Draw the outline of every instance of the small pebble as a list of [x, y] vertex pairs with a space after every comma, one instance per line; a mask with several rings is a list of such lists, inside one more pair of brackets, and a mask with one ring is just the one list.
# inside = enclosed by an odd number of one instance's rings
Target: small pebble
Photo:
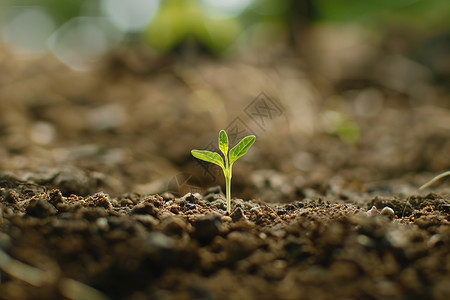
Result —
[[368, 211], [366, 212], [367, 216], [373, 216], [379, 214], [379, 212], [375, 206], [371, 206], [373, 207]]
[[385, 207], [381, 210], [381, 214], [390, 218], [391, 219], [393, 219], [395, 215], [395, 213], [393, 209], [387, 206]]
[[107, 218], [103, 217], [101, 217], [96, 220], [96, 224], [99, 229], [103, 231], [107, 231], [109, 230], [109, 226]]

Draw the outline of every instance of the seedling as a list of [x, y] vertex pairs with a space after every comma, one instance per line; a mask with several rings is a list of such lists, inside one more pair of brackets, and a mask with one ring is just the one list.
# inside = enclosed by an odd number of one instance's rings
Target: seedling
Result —
[[256, 138], [253, 134], [245, 137], [234, 147], [229, 151], [228, 137], [225, 131], [221, 130], [219, 134], [219, 148], [223, 155], [222, 157], [219, 153], [205, 150], [192, 150], [191, 153], [195, 158], [208, 162], [213, 163], [221, 167], [225, 178], [226, 188], [227, 210], [228, 213], [231, 213], [231, 189], [232, 167], [234, 162], [241, 157], [247, 153], [248, 149], [252, 146]]

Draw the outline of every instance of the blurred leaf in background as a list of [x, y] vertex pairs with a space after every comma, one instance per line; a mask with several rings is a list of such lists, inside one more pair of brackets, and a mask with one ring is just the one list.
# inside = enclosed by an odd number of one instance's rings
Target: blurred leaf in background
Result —
[[[161, 52], [168, 52], [186, 41], [193, 40], [213, 52], [218, 52], [222, 51], [234, 41], [237, 37], [242, 28], [241, 24], [232, 16], [227, 13], [223, 13], [216, 11], [212, 1], [204, 1], [204, 2], [184, 0], [168, 0], [163, 3], [157, 15], [154, 19], [147, 27], [145, 31], [145, 40], [153, 47]], [[235, 1], [237, 6], [242, 4]], [[232, 8], [230, 4], [229, 8]]]
[[[216, 54], [225, 53], [229, 50], [237, 50], [289, 42], [302, 35], [304, 30], [322, 23], [335, 24], [350, 23], [365, 27], [381, 33], [396, 26], [407, 28], [429, 30], [430, 35], [437, 31], [444, 32], [450, 28], [447, 18], [450, 14], [450, 1], [442, 0], [399, 0], [395, 1], [381, 0], [366, 1], [352, 0], [226, 0], [219, 1], [209, 0], [76, 0], [3, 0], [0, 4], [0, 26], [3, 41], [17, 54], [42, 54], [49, 50], [65, 62], [72, 61], [80, 61], [84, 68], [120, 43], [136, 42], [146, 44], [161, 54], [176, 50], [184, 51], [192, 47]], [[55, 44], [61, 45], [64, 41], [68, 43], [56, 48], [65, 50], [63, 55], [55, 53]], [[87, 53], [86, 57], [66, 58], [77, 53]], [[78, 40], [99, 43], [91, 47], [87, 42], [77, 43]], [[73, 51], [68, 51], [69, 47], [74, 47]], [[80, 66], [70, 66], [76, 69]]]
[[435, 29], [438, 27], [444, 27], [449, 28], [448, 17], [450, 14], [450, 1], [442, 0], [395, 0], [397, 1], [383, 0], [361, 1], [355, 0], [317, 0], [316, 3], [320, 20], [331, 22], [361, 22], [361, 25], [366, 24], [371, 24], [377, 28], [382, 30], [391, 25], [396, 25], [411, 26], [426, 29]]

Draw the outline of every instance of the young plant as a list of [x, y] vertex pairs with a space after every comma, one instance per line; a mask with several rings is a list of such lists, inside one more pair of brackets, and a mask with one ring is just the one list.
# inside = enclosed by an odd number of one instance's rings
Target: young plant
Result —
[[192, 150], [191, 153], [195, 158], [208, 162], [213, 163], [221, 167], [225, 178], [226, 188], [227, 210], [228, 213], [231, 213], [231, 189], [232, 167], [234, 162], [241, 157], [247, 153], [248, 149], [252, 146], [255, 141], [256, 137], [252, 135], [244, 137], [238, 144], [229, 151], [228, 137], [225, 131], [221, 130], [219, 134], [219, 148], [223, 155], [223, 157], [218, 153], [205, 150]]

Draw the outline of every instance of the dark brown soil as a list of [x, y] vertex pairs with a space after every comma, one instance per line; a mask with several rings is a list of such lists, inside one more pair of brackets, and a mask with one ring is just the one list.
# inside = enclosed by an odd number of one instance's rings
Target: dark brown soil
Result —
[[[20, 62], [5, 51], [0, 52], [0, 192], [0, 299], [384, 299], [450, 299], [450, 200], [448, 179], [444, 179], [419, 193], [416, 188], [440, 172], [450, 169], [450, 102], [446, 88], [425, 75], [413, 72], [417, 66], [401, 60], [405, 68], [392, 75], [389, 69], [395, 57], [381, 50], [370, 55], [358, 68], [343, 68], [341, 73], [328, 74], [315, 63], [305, 64], [288, 50], [275, 48], [234, 60], [157, 58], [142, 50], [122, 50], [104, 61], [104, 68], [90, 73], [77, 73], [69, 70], [51, 58]], [[227, 215], [222, 175], [213, 168], [200, 166], [190, 155], [190, 150], [215, 145], [219, 130], [239, 121], [249, 133], [257, 134], [255, 146], [234, 167], [232, 213]], [[262, 126], [247, 112], [252, 102], [262, 91], [277, 110]], [[395, 77], [397, 85], [385, 83], [387, 73]], [[330, 125], [329, 120], [340, 121], [339, 129]]]

